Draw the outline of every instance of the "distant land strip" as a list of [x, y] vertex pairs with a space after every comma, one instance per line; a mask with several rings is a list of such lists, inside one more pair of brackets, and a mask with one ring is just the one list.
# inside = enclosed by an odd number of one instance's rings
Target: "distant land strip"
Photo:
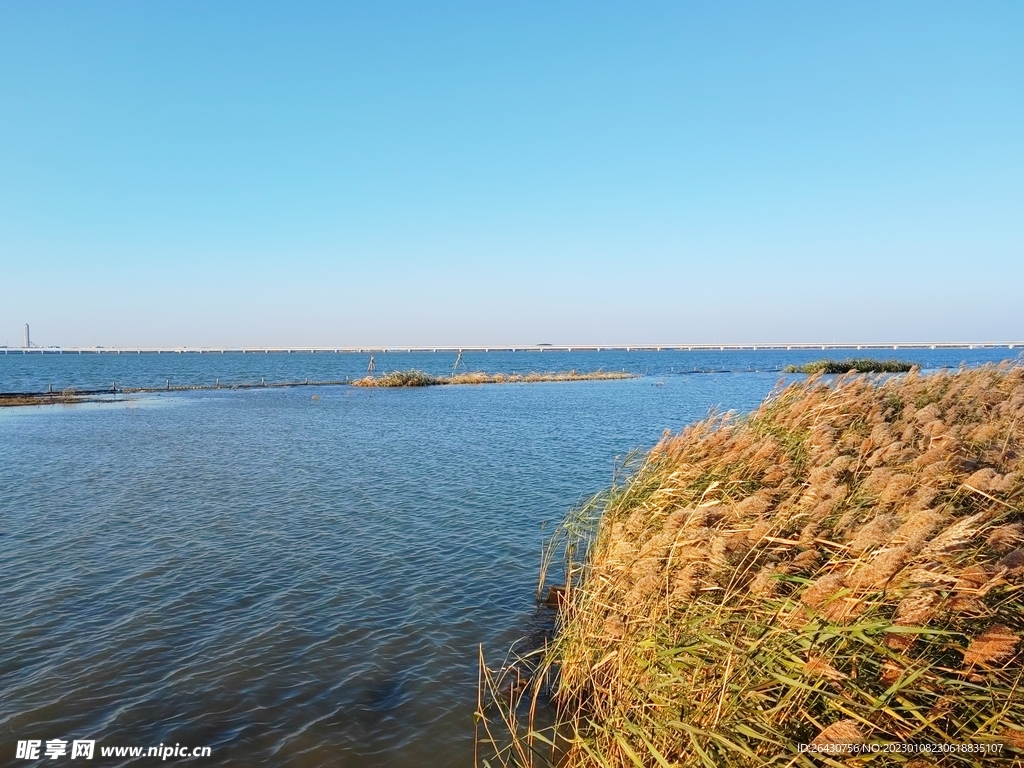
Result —
[[470, 372], [437, 377], [418, 371], [398, 371], [358, 379], [334, 380], [310, 380], [275, 382], [250, 382], [222, 383], [219, 378], [212, 384], [171, 385], [169, 378], [163, 387], [119, 386], [113, 382], [109, 388], [78, 389], [73, 387], [57, 390], [50, 388], [44, 392], [0, 392], [0, 407], [55, 404], [71, 404], [87, 402], [109, 402], [118, 395], [215, 390], [245, 390], [275, 388], [351, 386], [365, 388], [390, 388], [444, 385], [477, 385], [482, 384], [598, 381], [638, 378], [638, 374], [625, 372], [605, 371], [579, 372], [574, 370], [559, 372], [533, 372], [525, 374]]
[[694, 351], [820, 350], [945, 349], [974, 349], [1001, 348], [1012, 349], [1024, 347], [1024, 341], [985, 341], [981, 342], [897, 342], [821, 343], [799, 342], [743, 344], [647, 344], [625, 345], [557, 345], [551, 344], [475, 346], [315, 346], [219, 347], [104, 347], [100, 346], [78, 347], [40, 346], [26, 347], [0, 347], [0, 353], [8, 354], [237, 354], [302, 353], [356, 353], [369, 354], [426, 352], [430, 353], [489, 352], [546, 352], [622, 351], [629, 352]]

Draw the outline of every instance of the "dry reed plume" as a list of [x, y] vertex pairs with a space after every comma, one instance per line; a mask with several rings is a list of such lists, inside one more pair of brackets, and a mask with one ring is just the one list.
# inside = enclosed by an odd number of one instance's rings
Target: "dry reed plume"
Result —
[[[571, 556], [556, 634], [543, 657], [531, 693], [550, 683], [560, 725], [542, 730], [521, 713], [530, 693], [500, 696], [506, 678], [483, 667], [484, 688], [493, 696], [479, 711], [492, 765], [639, 766], [985, 765], [1021, 765], [1024, 746], [1024, 367], [989, 367], [967, 371], [877, 379], [850, 375], [827, 384], [816, 376], [780, 391], [747, 417], [715, 416], [661, 440], [629, 477], [573, 515], [562, 532], [580, 555]], [[807, 754], [799, 745], [896, 743], [972, 744], [991, 751], [931, 754]], [[504, 717], [504, 736], [496, 738], [494, 711]]]

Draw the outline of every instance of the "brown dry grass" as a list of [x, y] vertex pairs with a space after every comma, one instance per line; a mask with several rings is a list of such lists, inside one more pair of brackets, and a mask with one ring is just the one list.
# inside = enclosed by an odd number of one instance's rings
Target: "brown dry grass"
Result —
[[799, 745], [841, 738], [858, 741], [1005, 744], [1001, 754], [943, 754], [933, 765], [1011, 765], [1020, 760], [1024, 722], [1024, 418], [1024, 367], [987, 367], [968, 371], [876, 379], [849, 375], [829, 384], [816, 377], [779, 392], [748, 417], [715, 416], [660, 441], [629, 478], [572, 517], [563, 533], [577, 542], [556, 635], [539, 666], [535, 694], [550, 680], [561, 723], [554, 731], [532, 730], [505, 707], [506, 730], [517, 733], [491, 763], [578, 766], [720, 766], [819, 765], [829, 759], [800, 753]]

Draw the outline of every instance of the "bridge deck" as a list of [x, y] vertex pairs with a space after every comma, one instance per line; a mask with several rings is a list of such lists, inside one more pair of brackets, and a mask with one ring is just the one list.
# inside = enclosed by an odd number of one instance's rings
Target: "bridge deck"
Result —
[[704, 344], [574, 345], [470, 346], [387, 346], [334, 347], [312, 346], [270, 347], [34, 347], [30, 348], [0, 347], [2, 354], [198, 354], [345, 353], [451, 352], [509, 352], [652, 351], [723, 351], [792, 350], [861, 350], [948, 349], [1021, 348], [1024, 342], [1001, 341], [997, 342], [948, 342], [822, 343]]

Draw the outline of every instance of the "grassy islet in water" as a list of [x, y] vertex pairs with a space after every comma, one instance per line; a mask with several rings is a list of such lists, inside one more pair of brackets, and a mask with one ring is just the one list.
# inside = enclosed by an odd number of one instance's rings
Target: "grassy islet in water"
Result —
[[814, 374], [818, 373], [831, 374], [843, 374], [853, 371], [859, 373], [892, 373], [909, 372], [915, 364], [899, 360], [878, 360], [870, 358], [849, 358], [842, 360], [834, 360], [824, 359], [810, 362], [800, 365], [788, 365], [783, 369], [783, 373], [793, 373]]

